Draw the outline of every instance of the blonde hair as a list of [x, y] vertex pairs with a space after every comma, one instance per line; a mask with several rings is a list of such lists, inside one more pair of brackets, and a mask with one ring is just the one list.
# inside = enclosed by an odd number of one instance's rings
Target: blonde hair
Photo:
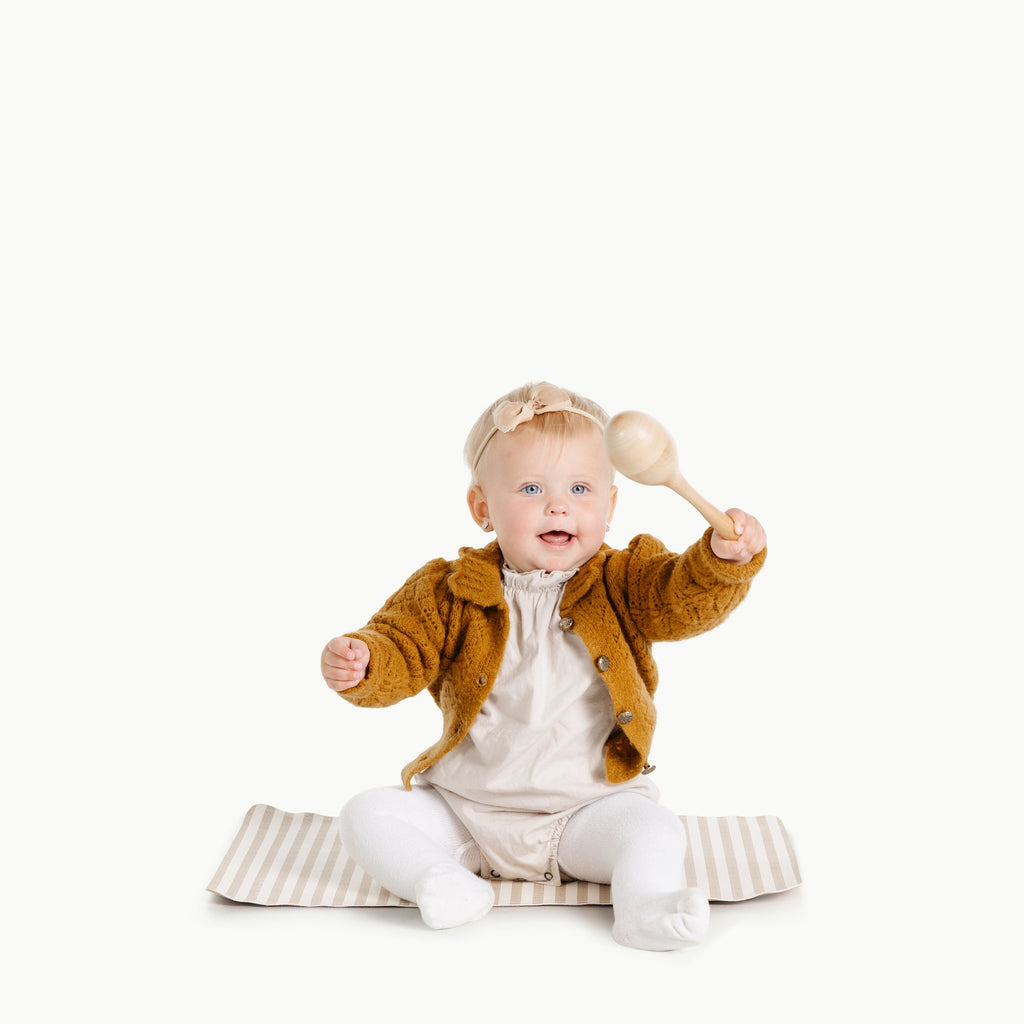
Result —
[[519, 425], [529, 422], [536, 428], [557, 438], [574, 435], [589, 421], [603, 430], [610, 417], [602, 407], [590, 399], [547, 382], [524, 384], [491, 403], [478, 418], [465, 441], [464, 454], [475, 483], [479, 463], [490, 441], [497, 432], [511, 433]]

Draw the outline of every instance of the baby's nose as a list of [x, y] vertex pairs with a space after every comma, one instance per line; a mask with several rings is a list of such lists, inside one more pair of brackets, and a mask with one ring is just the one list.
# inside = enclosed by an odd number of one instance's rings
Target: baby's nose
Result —
[[564, 501], [558, 500], [552, 500], [548, 505], [548, 514], [566, 514], [568, 510]]

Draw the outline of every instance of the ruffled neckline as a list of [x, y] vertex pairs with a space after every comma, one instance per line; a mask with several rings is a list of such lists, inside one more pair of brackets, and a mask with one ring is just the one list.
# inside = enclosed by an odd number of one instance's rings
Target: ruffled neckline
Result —
[[524, 572], [514, 569], [506, 563], [502, 567], [502, 583], [506, 591], [537, 591], [559, 589], [580, 570], [577, 569], [548, 571], [540, 569]]

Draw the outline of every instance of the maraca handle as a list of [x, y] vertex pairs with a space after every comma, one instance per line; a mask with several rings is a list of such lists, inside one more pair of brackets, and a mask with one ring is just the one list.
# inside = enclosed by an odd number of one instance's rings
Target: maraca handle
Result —
[[679, 494], [695, 507], [720, 536], [727, 540], [735, 540], [739, 538], [735, 530], [735, 525], [730, 517], [718, 509], [695, 491], [681, 475], [677, 474], [667, 481], [666, 485]]

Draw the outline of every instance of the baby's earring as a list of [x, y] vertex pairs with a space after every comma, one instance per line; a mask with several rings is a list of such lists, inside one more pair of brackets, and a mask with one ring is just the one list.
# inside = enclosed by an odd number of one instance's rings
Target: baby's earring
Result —
[[490, 529], [490, 525], [489, 520], [485, 519], [481, 521], [481, 527], [485, 532]]
[[611, 527], [611, 523], [610, 522], [606, 522], [606, 533], [610, 531]]

